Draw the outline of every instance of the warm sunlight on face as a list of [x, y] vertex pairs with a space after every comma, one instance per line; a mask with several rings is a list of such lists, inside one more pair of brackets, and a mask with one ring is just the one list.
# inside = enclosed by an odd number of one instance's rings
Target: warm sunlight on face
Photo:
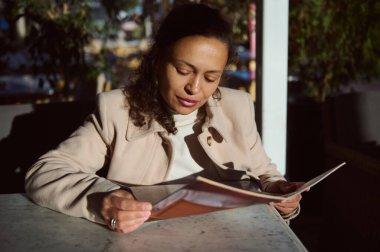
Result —
[[171, 109], [180, 114], [188, 114], [199, 108], [206, 103], [209, 97], [214, 93], [220, 82], [222, 74], [227, 62], [228, 54], [227, 45], [218, 39], [201, 36], [190, 36], [181, 39], [174, 44], [158, 68], [158, 80], [161, 95]]

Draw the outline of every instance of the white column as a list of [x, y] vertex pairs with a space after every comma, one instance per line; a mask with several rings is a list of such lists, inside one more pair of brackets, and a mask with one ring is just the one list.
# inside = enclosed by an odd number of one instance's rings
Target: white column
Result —
[[264, 147], [273, 162], [277, 164], [279, 170], [284, 174], [286, 170], [286, 136], [287, 114], [287, 94], [288, 36], [288, 22], [289, 0], [263, 0], [263, 40], [262, 85], [262, 135]]

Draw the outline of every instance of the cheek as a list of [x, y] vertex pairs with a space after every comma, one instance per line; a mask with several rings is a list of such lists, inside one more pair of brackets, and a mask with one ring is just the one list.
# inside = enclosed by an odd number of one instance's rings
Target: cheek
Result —
[[163, 97], [166, 102], [170, 104], [175, 98], [177, 93], [180, 92], [177, 90], [181, 88], [179, 86], [177, 83], [179, 82], [172, 78], [166, 78], [162, 80], [159, 85], [160, 85], [159, 88], [161, 96]]
[[203, 88], [203, 93], [205, 97], [206, 98], [210, 97], [215, 92], [219, 85], [219, 82], [215, 83], [205, 83], [204, 87]]
[[170, 92], [174, 92], [183, 88], [184, 85], [185, 87], [186, 80], [184, 77], [180, 76], [169, 69], [166, 73], [165, 83], [163, 84], [167, 87], [167, 91]]

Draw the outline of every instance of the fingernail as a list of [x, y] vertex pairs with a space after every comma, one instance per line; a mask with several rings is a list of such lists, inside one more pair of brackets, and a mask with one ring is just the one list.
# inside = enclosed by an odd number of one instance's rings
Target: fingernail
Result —
[[151, 214], [150, 213], [149, 211], [148, 213], [144, 214], [144, 215], [143, 219], [142, 217], [143, 221], [145, 221], [149, 219]]
[[152, 205], [148, 203], [146, 204], [144, 204], [143, 208], [145, 209], [143, 210], [150, 211], [152, 209]]
[[152, 214], [150, 213], [152, 212], [148, 211], [144, 213], [144, 217], [148, 217]]

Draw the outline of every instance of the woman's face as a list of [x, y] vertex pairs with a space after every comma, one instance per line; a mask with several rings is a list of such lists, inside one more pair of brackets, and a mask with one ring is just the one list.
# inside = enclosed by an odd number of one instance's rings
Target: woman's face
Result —
[[160, 94], [171, 109], [180, 114], [188, 114], [199, 108], [207, 102], [208, 98], [212, 95], [219, 85], [222, 74], [227, 62], [228, 54], [227, 46], [221, 41], [217, 39], [200, 36], [189, 36], [179, 40], [169, 49], [165, 58], [159, 62], [158, 71], [157, 75], [158, 79]]

